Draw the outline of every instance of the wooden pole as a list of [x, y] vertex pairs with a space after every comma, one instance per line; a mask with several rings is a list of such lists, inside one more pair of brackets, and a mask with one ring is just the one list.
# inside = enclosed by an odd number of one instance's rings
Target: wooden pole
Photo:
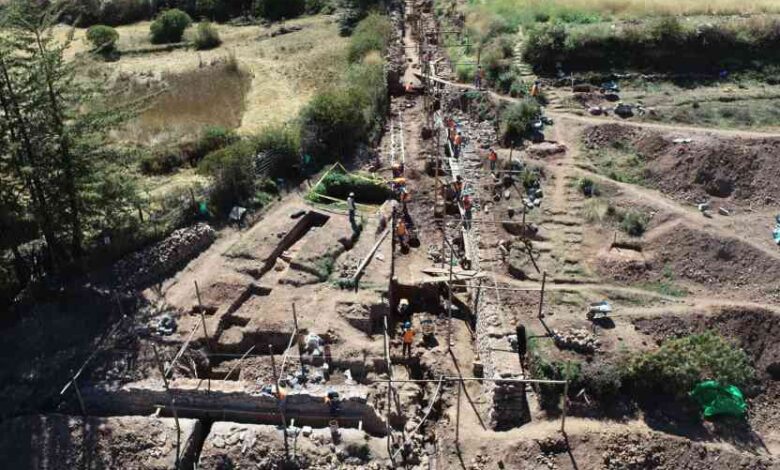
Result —
[[208, 333], [206, 323], [205, 314], [201, 300], [201, 297], [197, 281], [194, 281], [198, 303], [198, 308], [200, 315], [207, 346], [210, 351], [211, 348], [210, 343], [210, 339]]
[[542, 318], [543, 317], [542, 308], [543, 310], [544, 297], [546, 278], [546, 270], [543, 274], [541, 289], [540, 294], [540, 298], [538, 314], [538, 318]]
[[223, 380], [228, 380], [232, 373], [240, 366], [242, 361], [254, 350], [255, 346], [256, 345], [252, 345], [247, 351], [239, 360], [238, 363], [231, 368]]
[[461, 399], [462, 389], [464, 385], [462, 381], [458, 381], [457, 405], [456, 414], [456, 444], [459, 445], [459, 437], [460, 421], [460, 417]]
[[562, 408], [561, 429], [560, 427], [561, 432], [565, 434], [565, 421], [567, 412], [568, 392], [568, 388], [569, 384], [568, 379], [564, 385], [563, 401]]
[[79, 404], [81, 410], [82, 416], [86, 417], [87, 415], [85, 405], [76, 380], [74, 380], [73, 383], [74, 388]]
[[273, 377], [273, 382], [276, 387], [276, 393], [281, 419], [285, 452], [285, 460], [289, 459], [289, 448], [285, 413], [284, 413], [278, 376], [273, 353], [273, 345], [268, 345], [271, 361]]
[[300, 337], [298, 321], [297, 316], [297, 312], [295, 303], [293, 301], [292, 306], [292, 310], [295, 330], [297, 338], [298, 347], [300, 363], [301, 371], [302, 375], [306, 373], [304, 371], [303, 356], [304, 358], [303, 344]]
[[176, 455], [176, 463], [175, 467], [177, 470], [180, 466], [181, 444], [181, 430], [177, 412], [176, 410], [175, 401], [169, 386], [164, 367], [162, 362], [156, 345], [153, 345], [153, 350], [158, 367], [161, 374], [165, 390], [168, 396], [174, 417], [177, 434]]
[[450, 254], [449, 279], [448, 283], [449, 291], [448, 317], [447, 346], [448, 349], [451, 349], [452, 317], [453, 290], [452, 282], [453, 278], [454, 248], [450, 243]]

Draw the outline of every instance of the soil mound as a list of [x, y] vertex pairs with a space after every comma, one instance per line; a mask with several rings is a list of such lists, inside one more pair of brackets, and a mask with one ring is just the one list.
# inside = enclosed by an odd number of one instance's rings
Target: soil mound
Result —
[[645, 165], [644, 176], [649, 184], [679, 199], [691, 201], [700, 201], [712, 198], [728, 198], [735, 202], [771, 203], [780, 198], [780, 179], [775, 177], [780, 171], [780, 138], [770, 138], [715, 137], [711, 135], [687, 133], [683, 131], [673, 133], [654, 130], [645, 130], [619, 124], [596, 125], [586, 129], [583, 138], [587, 148], [597, 150], [611, 147], [635, 153]]
[[711, 288], [721, 289], [728, 288], [736, 295], [740, 291], [761, 292], [776, 298], [776, 290], [780, 276], [780, 263], [768, 257], [760, 251], [738, 240], [725, 238], [719, 238], [704, 232], [681, 225], [674, 229], [666, 231], [659, 237], [649, 239], [644, 251], [652, 254], [653, 271], [670, 270], [677, 276], [688, 279]]

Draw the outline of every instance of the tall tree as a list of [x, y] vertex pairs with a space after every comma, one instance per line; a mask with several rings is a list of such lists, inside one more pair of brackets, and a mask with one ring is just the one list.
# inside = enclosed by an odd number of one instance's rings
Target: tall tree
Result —
[[3, 200], [18, 202], [16, 212], [26, 212], [31, 215], [45, 240], [52, 265], [58, 268], [82, 258], [93, 216], [105, 213], [105, 204], [123, 205], [134, 193], [132, 186], [122, 185], [122, 191], [101, 183], [112, 175], [112, 160], [117, 156], [108, 139], [108, 132], [129, 117], [129, 108], [116, 109], [104, 105], [106, 91], [77, 75], [75, 62], [64, 59], [71, 40], [55, 40], [52, 31], [58, 11], [24, 0], [13, 0], [1, 14], [0, 25], [5, 31], [0, 37], [0, 156], [0, 176], [17, 195]]

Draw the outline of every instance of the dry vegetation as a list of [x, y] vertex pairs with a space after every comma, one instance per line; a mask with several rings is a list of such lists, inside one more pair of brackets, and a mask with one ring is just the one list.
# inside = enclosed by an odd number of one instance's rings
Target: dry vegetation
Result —
[[[117, 47], [123, 55], [119, 61], [112, 63], [90, 63], [91, 73], [104, 75], [117, 82], [135, 83], [136, 92], [145, 93], [148, 88], [166, 86], [169, 91], [154, 102], [122, 137], [146, 144], [190, 138], [205, 125], [219, 125], [229, 128], [238, 128], [241, 133], [251, 134], [270, 124], [284, 123], [294, 117], [316, 92], [330, 86], [346, 67], [346, 51], [348, 40], [339, 36], [337, 26], [330, 17], [316, 16], [285, 22], [287, 28], [300, 26], [302, 30], [270, 37], [275, 27], [216, 25], [224, 45], [211, 51], [198, 51], [188, 48], [152, 52], [148, 37], [149, 23], [145, 22], [116, 28], [120, 35]], [[77, 55], [90, 49], [84, 38], [85, 30], [76, 30], [70, 54]], [[64, 37], [70, 28], [60, 27], [57, 32]], [[185, 41], [195, 32], [192, 27], [185, 35]], [[225, 65], [210, 67], [220, 63]]]

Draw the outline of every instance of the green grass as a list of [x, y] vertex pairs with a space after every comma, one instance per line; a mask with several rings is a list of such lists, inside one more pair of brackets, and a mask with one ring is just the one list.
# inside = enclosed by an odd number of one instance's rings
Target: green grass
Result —
[[685, 288], [680, 286], [675, 283], [675, 276], [670, 266], [666, 265], [663, 270], [661, 279], [656, 281], [643, 283], [638, 286], [641, 288], [650, 291], [658, 293], [665, 296], [681, 298], [686, 296], [690, 293]]
[[644, 176], [645, 168], [645, 159], [630, 146], [619, 142], [614, 142], [609, 148], [590, 149], [586, 150], [588, 156], [595, 166], [597, 171], [615, 181], [631, 184], [642, 185], [648, 185]]

